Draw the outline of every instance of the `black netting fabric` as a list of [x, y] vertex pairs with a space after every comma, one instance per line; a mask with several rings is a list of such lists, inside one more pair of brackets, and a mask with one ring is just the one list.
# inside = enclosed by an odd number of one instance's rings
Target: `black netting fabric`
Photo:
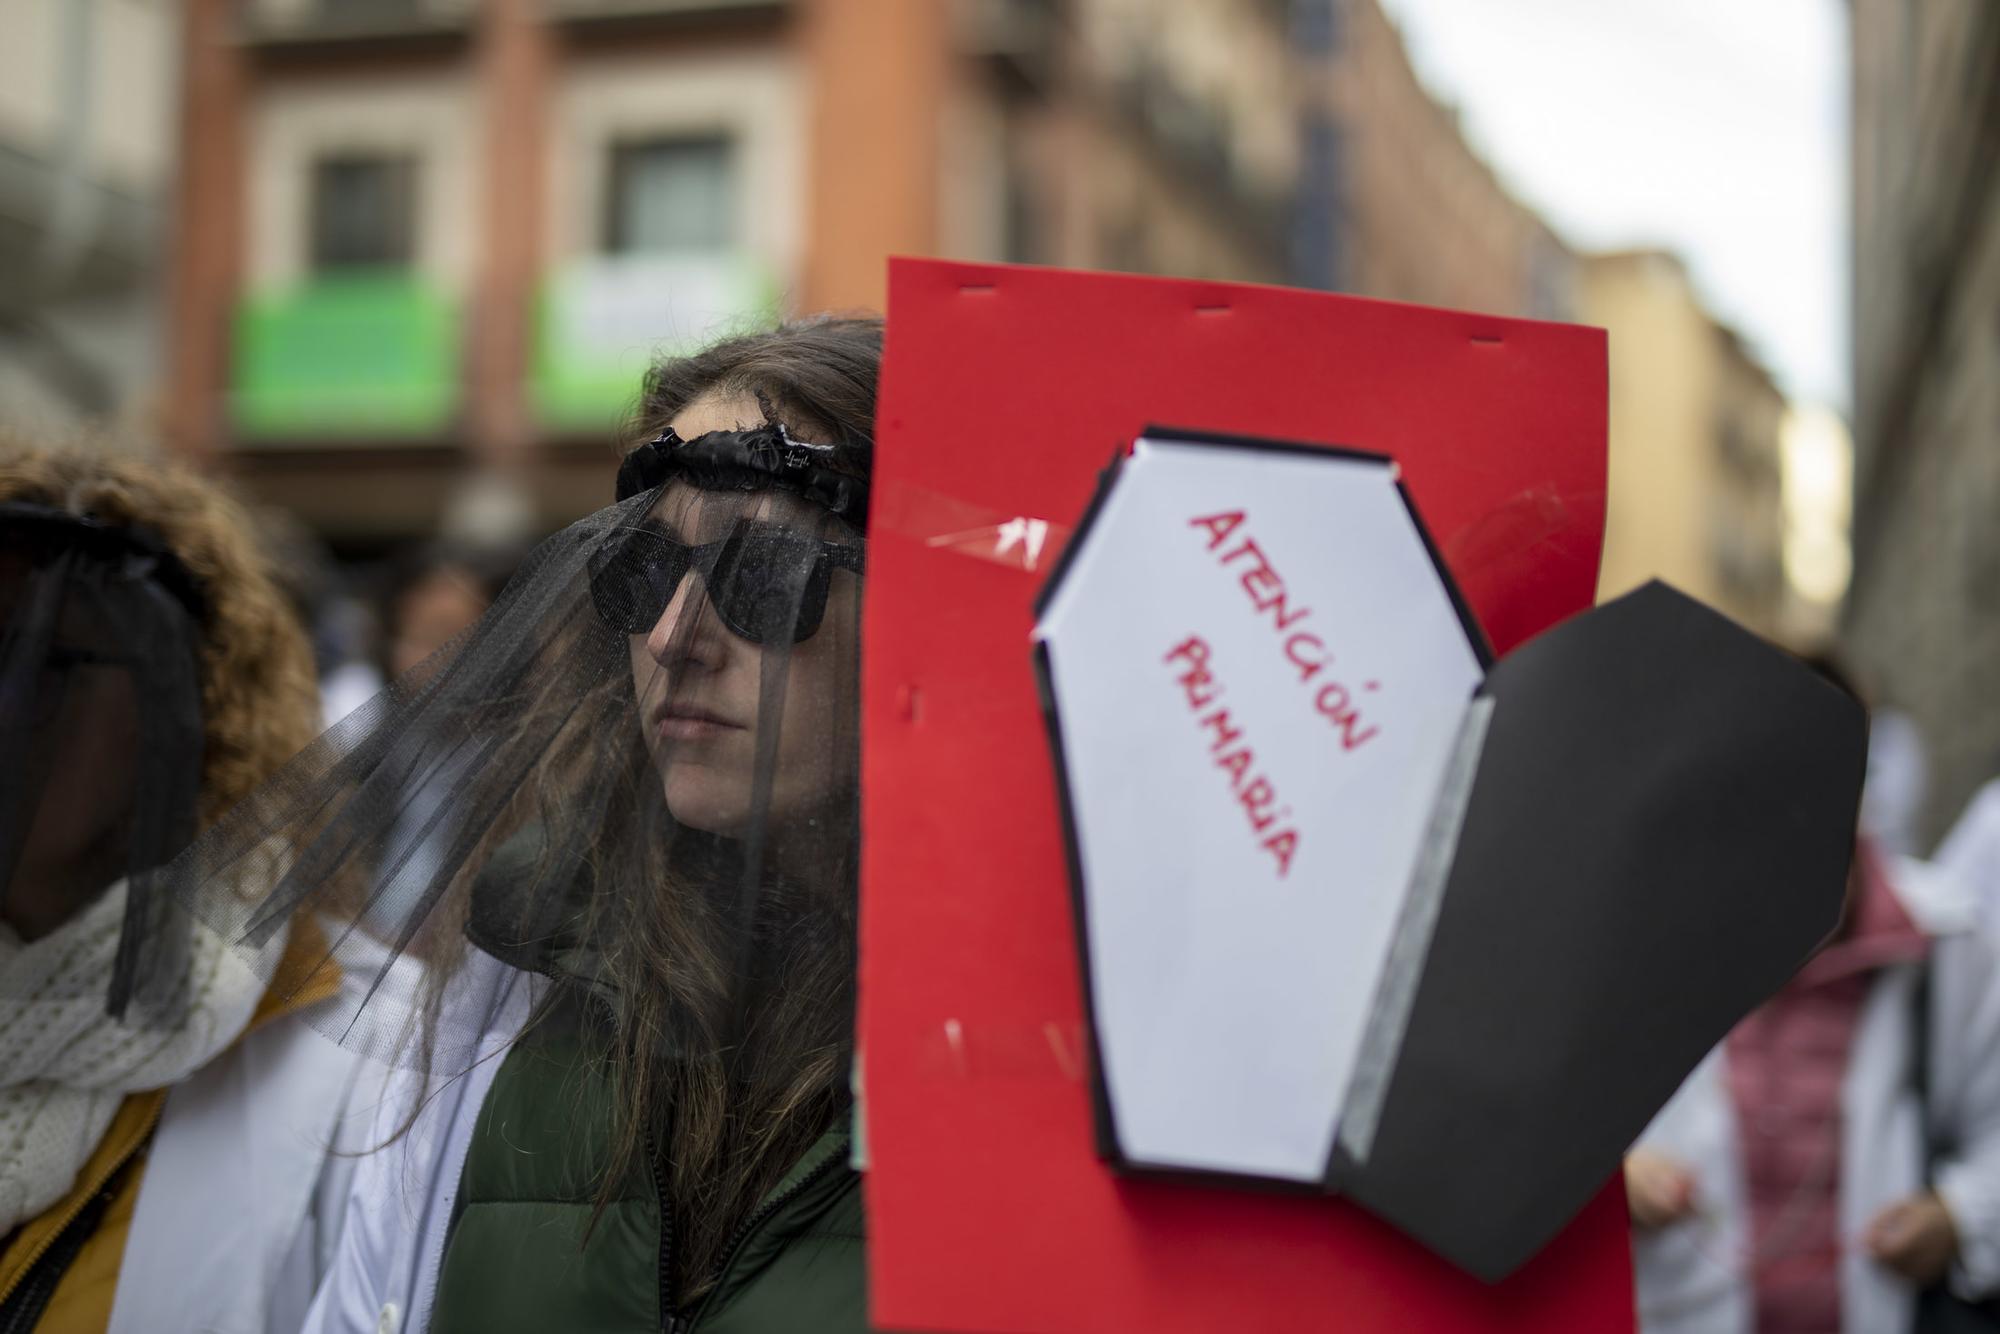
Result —
[[[127, 887], [114, 969], [69, 970], [27, 981], [0, 970], [0, 1000], [62, 1002], [101, 992], [110, 1012], [137, 1024], [177, 1024], [183, 1015], [190, 923], [165, 887], [164, 864], [186, 846], [194, 831], [204, 745], [198, 655], [201, 590], [169, 553], [150, 535], [31, 504], [0, 504], [0, 807], [0, 883], [13, 933], [35, 937], [76, 916], [118, 883]], [[32, 984], [33, 997], [11, 994]]]
[[307, 1014], [329, 1036], [377, 1058], [447, 1070], [471, 1061], [517, 989], [559, 987], [600, 1007], [625, 1045], [663, 1063], [724, 1055], [734, 1080], [794, 1079], [803, 1054], [845, 1051], [850, 1039], [857, 842], [858, 652], [863, 536], [821, 504], [789, 490], [708, 490], [675, 476], [580, 521], [543, 543], [474, 628], [326, 733], [189, 848], [165, 873], [172, 892], [202, 926], [270, 974], [274, 940], [288, 928], [315, 942], [316, 971], [272, 980], [280, 988], [322, 984], [337, 973], [337, 994]]

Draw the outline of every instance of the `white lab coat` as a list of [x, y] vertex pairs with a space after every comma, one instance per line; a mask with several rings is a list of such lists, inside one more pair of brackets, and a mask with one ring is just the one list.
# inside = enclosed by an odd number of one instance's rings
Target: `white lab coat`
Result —
[[1996, 939], [2000, 939], [2000, 778], [1986, 783], [1974, 796], [1935, 853], [1936, 864], [1950, 871], [1971, 893], [1978, 904], [1986, 931]]
[[[1930, 1039], [1931, 1120], [1938, 1132], [1956, 1141], [1957, 1151], [1939, 1166], [1935, 1184], [1959, 1228], [1962, 1252], [1949, 1281], [1967, 1297], [2000, 1289], [2000, 960], [1978, 926], [1978, 906], [1955, 877], [1899, 858], [1893, 863], [1899, 897], [1916, 924], [1933, 938]], [[1923, 1188], [1924, 1144], [1910, 1048], [1916, 1030], [1912, 1007], [1920, 967], [1904, 964], [1883, 970], [1863, 1005], [1842, 1093], [1842, 1151], [1838, 1223], [1843, 1244], [1840, 1309], [1849, 1334], [1901, 1334], [1912, 1327], [1915, 1295], [1909, 1284], [1868, 1257], [1860, 1236], [1879, 1211]], [[1752, 1334], [1753, 1298], [1743, 1259], [1750, 1248], [1736, 1120], [1719, 1048], [1697, 1068], [1640, 1139], [1638, 1145], [1671, 1156], [1695, 1172], [1696, 1215], [1634, 1240], [1640, 1319], [1645, 1334]]]
[[294, 1334], [335, 1250], [360, 1119], [348, 1112], [361, 1062], [294, 1015], [282, 1016], [250, 1032], [168, 1095], [147, 1159], [114, 1294], [108, 1334]]
[[1915, 850], [1915, 827], [1928, 790], [1928, 759], [1922, 734], [1912, 718], [1897, 709], [1875, 709], [1870, 724], [1866, 775], [1859, 818], [1863, 829], [1886, 851], [1898, 855], [1912, 855]]
[[461, 982], [460, 1012], [491, 1017], [469, 1069], [440, 1069], [428, 1078], [411, 1069], [372, 1067], [366, 1079], [373, 1120], [363, 1140], [372, 1150], [360, 1156], [339, 1202], [338, 1247], [303, 1322], [301, 1334], [415, 1334], [427, 1326], [460, 1174], [477, 1116], [508, 1049], [531, 1013], [539, 981], [479, 954]]

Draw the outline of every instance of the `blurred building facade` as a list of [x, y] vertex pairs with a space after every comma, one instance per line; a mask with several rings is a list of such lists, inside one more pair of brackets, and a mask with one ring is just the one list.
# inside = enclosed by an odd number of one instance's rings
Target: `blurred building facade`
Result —
[[1704, 309], [1679, 259], [1662, 251], [1637, 251], [1589, 256], [1581, 266], [1579, 317], [1609, 330], [1610, 441], [1606, 541], [1599, 585], [1600, 597], [1617, 596], [1652, 578], [1662, 578], [1766, 636], [1797, 632], [1788, 611], [1781, 439], [1787, 403], [1768, 373], [1733, 332]]
[[2000, 84], [2000, 8], [1986, 0], [1855, 0], [1852, 7], [1855, 457], [1854, 573], [1843, 634], [1851, 653], [1884, 700], [1914, 716], [1931, 751], [1931, 795], [1919, 832], [1925, 841], [1939, 834], [1978, 783], [2000, 771], [2000, 451]]
[[557, 523], [606, 500], [613, 434], [652, 352], [771, 307], [801, 270], [810, 183], [802, 166], [810, 124], [800, 46], [782, 3], [638, 4], [614, 0], [188, 0], [169, 446], [221, 463], [262, 499], [294, 511], [345, 551], [367, 551], [433, 532], [456, 515], [508, 514], [507, 492], [535, 510], [530, 527]]
[[84, 426], [107, 428], [113, 437], [151, 436], [162, 312], [158, 279], [163, 218], [174, 150], [173, 115], [179, 20], [173, 0], [10, 0], [0, 7], [0, 426], [36, 438], [60, 438]]
[[[1461, 134], [1457, 110], [1437, 100], [1419, 81], [1395, 25], [1375, 0], [1315, 0], [1294, 8], [1295, 25], [1303, 30], [1327, 24], [1323, 48], [1318, 70], [1319, 116], [1309, 106], [1304, 137], [1309, 144], [1323, 137], [1330, 146], [1336, 239], [1325, 285], [1356, 294], [1534, 318], [1564, 320], [1578, 318], [1575, 258], [1537, 214], [1514, 199]], [[1319, 7], [1331, 18], [1306, 20]]]
[[178, 205], [172, 255], [169, 446], [217, 463], [351, 552], [435, 530], [472, 475], [502, 479], [551, 525], [602, 502], [620, 421], [652, 356], [781, 311], [881, 307], [885, 255], [907, 253], [1298, 284], [1503, 313], [1565, 318], [1574, 314], [1574, 259], [1539, 218], [1508, 195], [1413, 74], [1395, 28], [1370, 0], [395, 0], [186, 0]]

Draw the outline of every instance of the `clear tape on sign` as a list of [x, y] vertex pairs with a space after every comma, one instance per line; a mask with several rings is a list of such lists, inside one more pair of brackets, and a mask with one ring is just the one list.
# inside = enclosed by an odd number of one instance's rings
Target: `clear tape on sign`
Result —
[[911, 537], [932, 548], [949, 551], [1031, 573], [1043, 571], [1055, 560], [1071, 537], [1072, 526], [1041, 517], [1008, 513], [906, 483], [886, 485], [878, 490], [870, 518], [873, 527]]

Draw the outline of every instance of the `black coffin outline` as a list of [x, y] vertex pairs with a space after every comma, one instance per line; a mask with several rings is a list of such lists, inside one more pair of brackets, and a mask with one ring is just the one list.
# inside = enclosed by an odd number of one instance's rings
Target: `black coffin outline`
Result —
[[[1085, 908], [1087, 898], [1068, 768], [1066, 743], [1054, 684], [1053, 659], [1046, 639], [1038, 639], [1032, 647], [1032, 659], [1055, 776], [1087, 1038], [1086, 1059], [1094, 1138], [1098, 1156], [1121, 1174], [1141, 1179], [1235, 1188], [1286, 1195], [1321, 1197], [1329, 1192], [1342, 1161], [1337, 1134], [1316, 1181], [1293, 1181], [1239, 1173], [1161, 1167], [1135, 1161], [1124, 1152], [1098, 1052], [1100, 1043]], [[1135, 439], [1364, 462], [1393, 469], [1396, 461], [1389, 454], [1347, 446], [1240, 435], [1148, 424]], [[1097, 487], [1032, 604], [1038, 622], [1069, 573], [1075, 559], [1097, 523], [1132, 454], [1121, 446], [1099, 476]], [[1396, 476], [1392, 481], [1483, 673], [1495, 662], [1489, 644], [1447, 567], [1404, 482]]]

